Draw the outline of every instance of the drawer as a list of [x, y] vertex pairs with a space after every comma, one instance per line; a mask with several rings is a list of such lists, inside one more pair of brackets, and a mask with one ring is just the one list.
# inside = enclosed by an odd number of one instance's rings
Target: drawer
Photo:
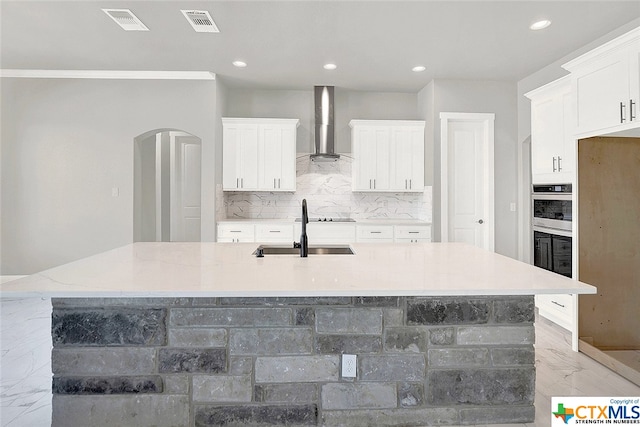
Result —
[[431, 239], [431, 225], [395, 225], [395, 239], [402, 239], [406, 238], [413, 239]]
[[293, 242], [294, 238], [293, 224], [255, 224], [255, 234], [256, 242]]
[[368, 240], [373, 239], [386, 239], [390, 241], [393, 239], [393, 226], [389, 225], [357, 225], [357, 238], [359, 241], [364, 239]]
[[254, 224], [246, 224], [234, 223], [232, 224], [218, 224], [217, 230], [219, 239], [241, 239], [247, 241], [254, 241]]
[[538, 307], [540, 315], [567, 329], [572, 330], [574, 327], [573, 323], [574, 309], [574, 296], [567, 294], [555, 294], [551, 295], [536, 295], [536, 306]]
[[[356, 241], [356, 226], [353, 224], [334, 224], [314, 223], [316, 222], [307, 224], [307, 234], [310, 245], [330, 243], [334, 244], [351, 243]], [[295, 240], [297, 241], [301, 233], [301, 224], [296, 222], [294, 232]]]

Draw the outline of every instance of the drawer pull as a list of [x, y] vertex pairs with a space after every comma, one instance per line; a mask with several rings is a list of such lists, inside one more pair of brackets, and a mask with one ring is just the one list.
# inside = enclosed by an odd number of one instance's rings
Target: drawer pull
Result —
[[381, 231], [370, 231], [371, 234], [381, 234]]
[[243, 231], [239, 230], [230, 230], [231, 233], [240, 233]]
[[418, 234], [421, 232], [417, 231], [410, 231], [407, 233], [412, 234]]
[[268, 232], [273, 233], [279, 233], [282, 231], [278, 230], [271, 230]]
[[565, 305], [564, 305], [552, 300], [551, 302], [554, 304], [555, 304], [563, 308], [565, 308]]

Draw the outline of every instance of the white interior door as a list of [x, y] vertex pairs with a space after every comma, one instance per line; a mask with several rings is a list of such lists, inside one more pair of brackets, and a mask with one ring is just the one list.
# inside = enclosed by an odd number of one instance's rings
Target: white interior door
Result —
[[442, 187], [441, 196], [441, 234], [443, 242], [463, 242], [494, 251], [493, 138], [493, 114], [441, 113], [441, 141], [442, 167], [441, 180]]
[[177, 133], [172, 133], [172, 184], [172, 204], [171, 241], [200, 241], [201, 231], [201, 144], [199, 138], [187, 134]]

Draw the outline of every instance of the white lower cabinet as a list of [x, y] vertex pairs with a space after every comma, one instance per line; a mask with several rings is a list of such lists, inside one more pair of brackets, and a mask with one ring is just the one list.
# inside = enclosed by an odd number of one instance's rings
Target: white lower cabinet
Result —
[[570, 331], [573, 331], [575, 323], [575, 318], [576, 296], [568, 294], [555, 294], [551, 295], [536, 295], [536, 306], [538, 307], [540, 315], [548, 319], [562, 327]]
[[[356, 241], [356, 224], [334, 223], [326, 224], [313, 222], [308, 224], [306, 228], [309, 245], [330, 244], [348, 244]], [[294, 236], [296, 241], [298, 241], [301, 233], [301, 223], [295, 223], [294, 228]]]
[[266, 223], [268, 224], [255, 224], [255, 241], [262, 243], [289, 243], [293, 244], [294, 240], [294, 229], [293, 224], [278, 223], [272, 224]]
[[[356, 242], [389, 243], [406, 243], [431, 242], [431, 225], [425, 224], [401, 225], [394, 224], [391, 220], [384, 224], [358, 223], [324, 223], [314, 222], [307, 224], [306, 228], [308, 239], [310, 245], [336, 244], [348, 244]], [[291, 244], [300, 240], [301, 228], [301, 222], [290, 223], [274, 220], [273, 222], [267, 221], [256, 222], [246, 221], [226, 221], [218, 223], [217, 230], [217, 242], [245, 242]]]
[[380, 243], [393, 242], [394, 238], [394, 230], [393, 225], [357, 225], [357, 242], [371, 242]]
[[412, 243], [431, 242], [431, 225], [396, 225], [394, 228], [394, 241], [400, 243]]
[[217, 227], [217, 242], [224, 242], [237, 243], [244, 242], [255, 242], [255, 231], [253, 223], [235, 223], [227, 222], [225, 223], [219, 223]]

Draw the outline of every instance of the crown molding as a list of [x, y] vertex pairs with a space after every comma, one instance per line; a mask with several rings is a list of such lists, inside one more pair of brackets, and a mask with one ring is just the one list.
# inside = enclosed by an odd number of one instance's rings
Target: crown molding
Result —
[[156, 80], [215, 80], [215, 73], [204, 71], [134, 71], [112, 70], [46, 70], [24, 69], [0, 69], [0, 77], [15, 78], [57, 78], [80, 79], [103, 79]]

